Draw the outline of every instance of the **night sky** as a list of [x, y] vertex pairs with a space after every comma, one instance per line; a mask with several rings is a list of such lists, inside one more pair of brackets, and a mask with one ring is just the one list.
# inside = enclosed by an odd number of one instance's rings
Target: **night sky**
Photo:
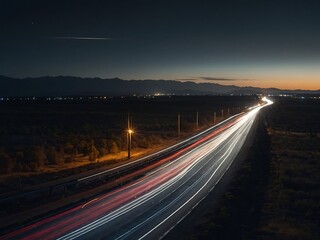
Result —
[[163, 1], [127, 1], [115, 0], [111, 1], [95, 0], [0, 0], [0, 74], [12, 77], [29, 77], [67, 75], [86, 77], [97, 77], [108, 78], [117, 77], [125, 79], [166, 79], [186, 81], [207, 82], [245, 86], [274, 87], [292, 89], [320, 89], [320, 1], [241, 0], [237, 1]]

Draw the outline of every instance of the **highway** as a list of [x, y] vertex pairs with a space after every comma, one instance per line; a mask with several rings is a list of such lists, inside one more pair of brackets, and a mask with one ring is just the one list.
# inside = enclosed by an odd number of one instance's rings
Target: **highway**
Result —
[[188, 147], [171, 156], [161, 160], [162, 164], [145, 173], [143, 177], [106, 194], [98, 196], [83, 204], [74, 207], [58, 214], [51, 216], [2, 236], [0, 239], [158, 239], [164, 236], [194, 209], [212, 190], [224, 175], [236, 157], [244, 143], [260, 109], [271, 104], [270, 100], [264, 99], [266, 105], [252, 107], [249, 111], [241, 115], [218, 131], [214, 130]]

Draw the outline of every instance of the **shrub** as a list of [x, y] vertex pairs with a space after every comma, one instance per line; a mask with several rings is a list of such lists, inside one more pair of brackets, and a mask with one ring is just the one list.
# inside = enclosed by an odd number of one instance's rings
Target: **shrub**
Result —
[[92, 144], [89, 154], [89, 161], [93, 162], [96, 161], [97, 158], [99, 153], [95, 146], [93, 145]]
[[109, 152], [113, 154], [114, 154], [119, 152], [119, 149], [117, 143], [115, 141], [111, 141]]
[[13, 159], [10, 156], [5, 150], [0, 148], [0, 172], [5, 173], [11, 173], [14, 168], [15, 163]]

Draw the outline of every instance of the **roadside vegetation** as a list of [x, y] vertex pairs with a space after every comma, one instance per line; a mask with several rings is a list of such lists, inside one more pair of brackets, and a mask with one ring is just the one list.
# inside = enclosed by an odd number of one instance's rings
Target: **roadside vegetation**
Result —
[[[126, 139], [127, 120], [128, 112], [135, 132], [132, 138], [133, 156], [144, 153], [167, 143], [171, 140], [177, 140], [177, 114], [181, 114], [181, 137], [192, 134], [196, 129], [196, 111], [199, 115], [199, 129], [213, 125], [213, 113], [216, 112], [216, 122], [221, 121], [221, 110], [224, 109], [224, 118], [230, 115], [238, 112], [246, 107], [257, 103], [258, 99], [254, 97], [190, 97], [166, 96], [153, 98], [133, 97], [126, 98], [122, 97], [103, 100], [81, 101], [20, 101], [2, 102], [0, 106], [0, 171], [1, 175], [0, 182], [17, 179], [20, 184], [33, 184], [46, 180], [53, 179], [108, 164], [113, 164], [120, 159], [125, 160], [127, 144]], [[32, 182], [28, 180], [31, 175], [41, 175], [41, 177], [34, 177]], [[8, 184], [4, 188], [8, 189]]]
[[272, 159], [270, 163], [270, 180], [267, 187], [265, 201], [262, 210], [262, 219], [257, 231], [259, 238], [264, 240], [275, 239], [320, 239], [320, 130], [320, 105], [319, 101], [296, 99], [289, 100], [281, 99], [278, 104], [274, 106], [270, 113], [268, 120], [269, 124], [268, 132], [271, 137], [271, 149]]

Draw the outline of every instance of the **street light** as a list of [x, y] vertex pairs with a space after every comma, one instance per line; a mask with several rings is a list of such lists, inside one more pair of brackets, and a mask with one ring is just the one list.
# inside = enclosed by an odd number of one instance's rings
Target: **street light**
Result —
[[134, 132], [132, 129], [128, 129], [127, 132], [127, 147], [128, 155], [128, 159], [130, 159], [131, 155], [131, 137]]

